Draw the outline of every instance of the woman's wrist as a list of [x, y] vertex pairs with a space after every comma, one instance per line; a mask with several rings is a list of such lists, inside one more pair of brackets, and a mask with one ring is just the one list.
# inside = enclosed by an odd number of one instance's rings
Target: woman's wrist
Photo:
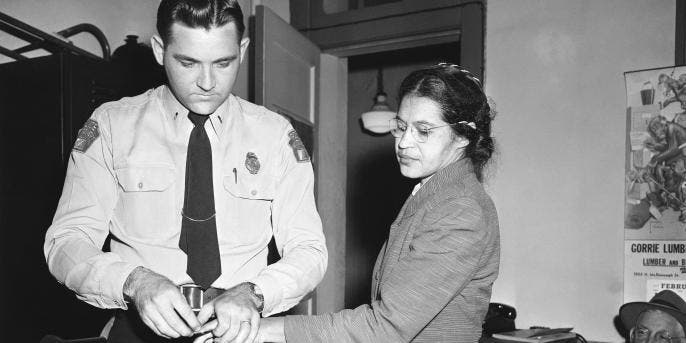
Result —
[[284, 317], [272, 317], [270, 318], [265, 318], [261, 319], [260, 323], [259, 334], [259, 342], [286, 342], [285, 338]]

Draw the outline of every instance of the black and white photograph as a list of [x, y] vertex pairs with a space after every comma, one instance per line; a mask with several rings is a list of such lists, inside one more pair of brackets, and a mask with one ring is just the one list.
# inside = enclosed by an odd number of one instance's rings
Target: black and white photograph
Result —
[[0, 0], [0, 332], [0, 342], [73, 343], [375, 343], [379, 342], [448, 343], [686, 343], [686, 0]]

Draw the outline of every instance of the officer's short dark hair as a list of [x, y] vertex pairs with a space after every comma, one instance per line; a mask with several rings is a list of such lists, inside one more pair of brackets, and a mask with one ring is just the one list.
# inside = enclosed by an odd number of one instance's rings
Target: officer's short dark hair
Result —
[[238, 32], [239, 42], [243, 35], [245, 28], [242, 10], [237, 0], [162, 0], [159, 6], [157, 14], [157, 30], [164, 43], [168, 43], [171, 38], [171, 26], [176, 22], [192, 28], [201, 27], [208, 30], [214, 27], [220, 27], [229, 23], [234, 23]]

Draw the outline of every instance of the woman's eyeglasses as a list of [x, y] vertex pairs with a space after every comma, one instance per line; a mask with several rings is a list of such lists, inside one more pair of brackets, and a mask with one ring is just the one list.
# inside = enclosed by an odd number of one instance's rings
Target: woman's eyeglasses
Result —
[[[449, 124], [431, 127], [425, 124], [415, 124], [410, 127], [410, 131], [415, 140], [420, 143], [424, 143], [427, 142], [432, 130], [443, 127], [456, 125], [454, 124]], [[408, 128], [408, 124], [398, 118], [394, 118], [389, 121], [390, 129], [391, 134], [397, 138], [401, 138]]]

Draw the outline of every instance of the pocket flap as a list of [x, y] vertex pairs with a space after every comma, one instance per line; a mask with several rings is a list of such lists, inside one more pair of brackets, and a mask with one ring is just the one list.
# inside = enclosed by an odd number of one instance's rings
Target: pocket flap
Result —
[[143, 167], [135, 166], [136, 167], [130, 166], [115, 170], [120, 186], [127, 192], [165, 191], [174, 181], [174, 169], [170, 167], [153, 167], [147, 166]]
[[224, 176], [223, 184], [226, 190], [234, 196], [247, 199], [262, 200], [273, 200], [275, 192], [275, 185], [269, 177], [263, 175], [258, 177], [252, 176], [252, 175], [241, 178], [240, 176], [236, 177], [234, 174]]

